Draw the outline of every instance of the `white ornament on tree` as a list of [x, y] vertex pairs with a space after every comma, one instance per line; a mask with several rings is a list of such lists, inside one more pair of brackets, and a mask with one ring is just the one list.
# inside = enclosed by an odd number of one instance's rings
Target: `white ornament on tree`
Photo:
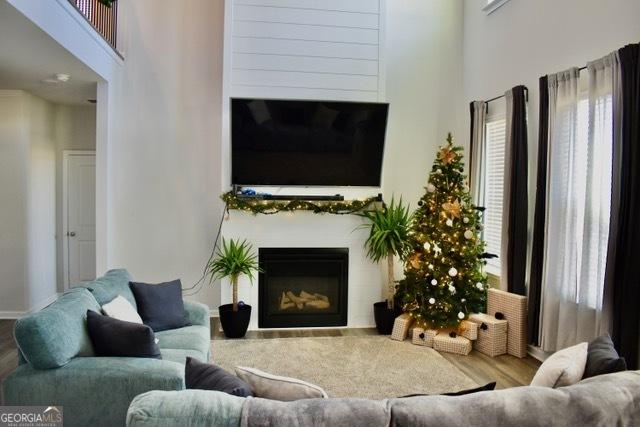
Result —
[[435, 286], [438, 283], [436, 279], [432, 279], [431, 282], [431, 284]]
[[477, 282], [476, 285], [476, 287], [480, 290], [482, 290], [484, 287], [482, 283], [481, 282]]
[[464, 237], [467, 239], [472, 239], [473, 237], [473, 232], [470, 230], [466, 230], [464, 233]]
[[453, 285], [449, 285], [448, 289], [451, 294], [455, 294], [456, 292], [456, 290], [454, 286]]
[[433, 184], [429, 183], [428, 184], [426, 188], [429, 193], [431, 193], [435, 192], [436, 188]]
[[464, 217], [463, 220], [463, 221], [465, 224], [469, 223], [469, 219], [468, 217]]
[[429, 301], [429, 302], [432, 306], [435, 302], [435, 299], [434, 298], [430, 298]]
[[446, 221], [446, 225], [450, 227], [454, 226], [453, 225], [453, 221], [451, 219], [447, 219]]
[[425, 242], [423, 246], [425, 250], [430, 251], [431, 247], [431, 244], [429, 242]]
[[459, 312], [458, 314], [458, 318], [461, 320], [463, 320], [465, 318], [465, 314], [463, 312]]
[[458, 272], [456, 268], [455, 267], [451, 267], [448, 272], [449, 276], [453, 277], [457, 276]]

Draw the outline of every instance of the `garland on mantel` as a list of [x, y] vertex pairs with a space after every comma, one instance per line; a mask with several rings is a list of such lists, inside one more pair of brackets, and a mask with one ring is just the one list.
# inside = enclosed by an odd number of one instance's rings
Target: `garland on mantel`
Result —
[[240, 210], [257, 214], [270, 215], [285, 211], [286, 212], [301, 210], [311, 211], [315, 213], [327, 213], [337, 215], [342, 215], [353, 214], [362, 210], [376, 203], [381, 203], [377, 196], [372, 197], [362, 200], [326, 201], [290, 200], [265, 200], [258, 198], [238, 198], [234, 192], [230, 191], [221, 195], [221, 199], [226, 203], [228, 209]]

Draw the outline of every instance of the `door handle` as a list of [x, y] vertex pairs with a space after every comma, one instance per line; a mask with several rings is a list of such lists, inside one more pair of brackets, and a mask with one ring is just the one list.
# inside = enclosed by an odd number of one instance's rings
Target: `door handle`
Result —
[[76, 236], [76, 232], [74, 231], [70, 231], [72, 232], [68, 232], [67, 235], [70, 237], [74, 237]]

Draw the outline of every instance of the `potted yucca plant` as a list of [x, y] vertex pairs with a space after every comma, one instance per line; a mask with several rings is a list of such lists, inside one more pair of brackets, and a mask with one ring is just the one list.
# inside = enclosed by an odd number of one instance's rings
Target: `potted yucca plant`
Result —
[[388, 265], [388, 280], [386, 292], [386, 301], [374, 303], [374, 316], [378, 332], [382, 334], [391, 334], [395, 317], [401, 313], [400, 307], [394, 306], [395, 289], [394, 256], [398, 256], [403, 261], [411, 248], [408, 235], [412, 217], [408, 206], [403, 206], [402, 199], [397, 203], [392, 199], [391, 203], [381, 209], [360, 212], [358, 215], [369, 220], [370, 224], [363, 224], [360, 228], [368, 228], [370, 232], [365, 244], [368, 257], [377, 263], [386, 258]]
[[207, 269], [211, 281], [226, 277], [230, 278], [232, 289], [232, 303], [219, 306], [219, 312], [221, 324], [226, 337], [231, 338], [241, 338], [245, 336], [251, 316], [251, 306], [246, 304], [238, 305], [238, 278], [242, 275], [247, 275], [253, 284], [254, 274], [261, 271], [259, 267], [257, 256], [254, 254], [252, 246], [246, 240], [238, 241], [232, 239], [228, 241], [223, 238], [221, 247], [217, 250], [215, 259], [210, 262]]

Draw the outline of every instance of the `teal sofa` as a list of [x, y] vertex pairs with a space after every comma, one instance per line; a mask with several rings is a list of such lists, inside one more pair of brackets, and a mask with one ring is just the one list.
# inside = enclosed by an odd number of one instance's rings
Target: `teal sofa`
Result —
[[129, 287], [130, 276], [126, 270], [110, 270], [102, 277], [67, 291], [52, 304], [43, 310], [20, 319], [16, 323], [14, 333], [19, 352], [20, 365], [3, 381], [4, 405], [63, 405], [65, 426], [125, 426], [127, 409], [135, 396], [153, 390], [181, 390], [185, 388], [184, 366], [187, 355], [207, 362], [210, 357], [210, 335], [209, 310], [206, 305], [185, 301], [185, 311], [191, 326], [156, 333], [163, 359], [116, 357], [95, 357], [86, 326], [86, 313], [88, 309], [100, 312], [101, 305], [121, 294], [136, 307], [135, 299]]

